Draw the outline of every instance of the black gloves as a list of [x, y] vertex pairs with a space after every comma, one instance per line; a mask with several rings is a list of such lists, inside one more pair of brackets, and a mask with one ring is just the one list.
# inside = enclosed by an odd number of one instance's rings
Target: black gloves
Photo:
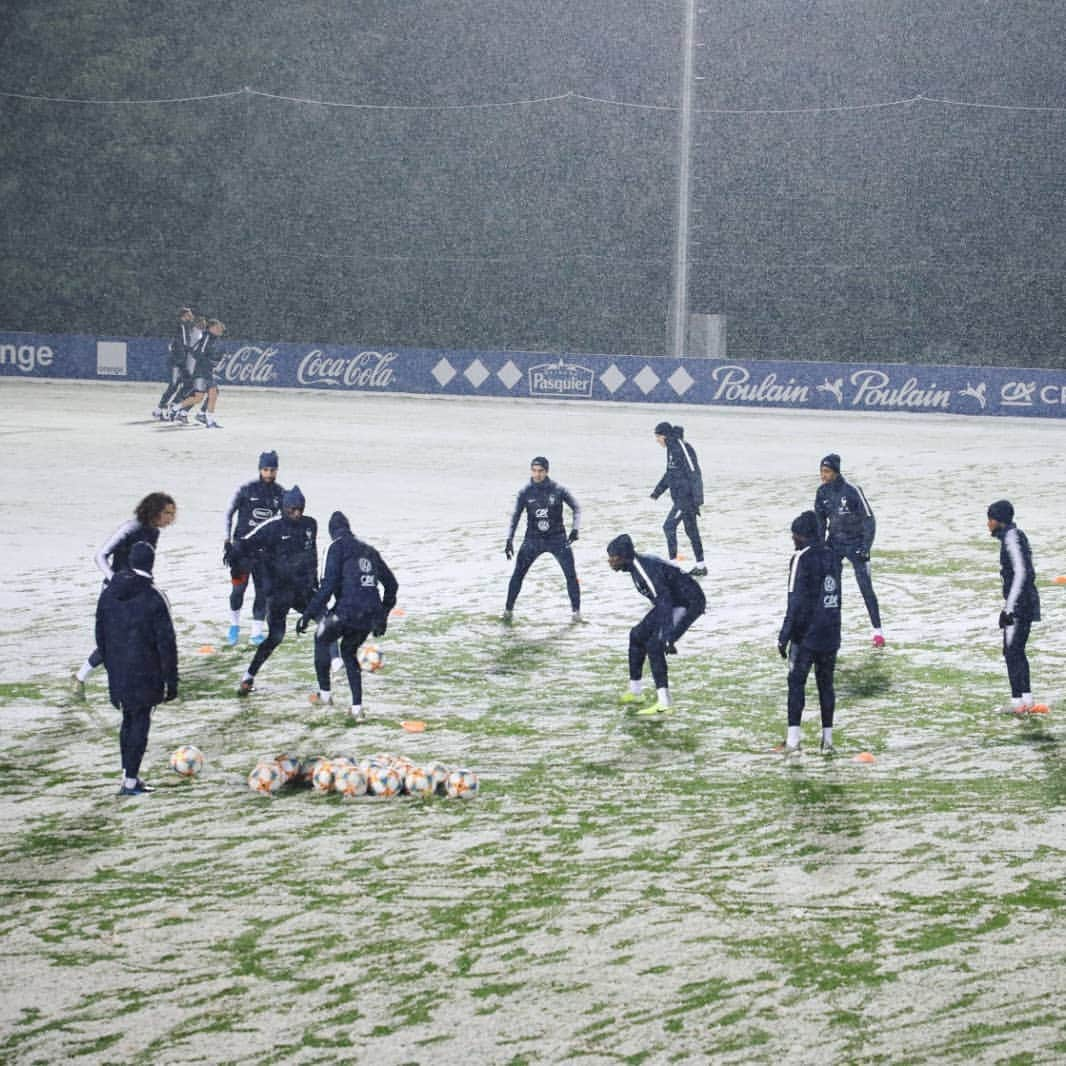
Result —
[[664, 649], [664, 653], [667, 655], [677, 654], [676, 644], [672, 641], [670, 641], [665, 643]]
[[855, 551], [855, 559], [860, 562], [868, 562], [870, 557], [869, 549], [865, 548], [860, 548]]
[[579, 538], [579, 533], [578, 529], [574, 528], [570, 532], [568, 538], [569, 543], [575, 543]]
[[1000, 612], [998, 624], [1000, 629], [1005, 629], [1013, 625], [1015, 620], [1013, 613], [1003, 610]]
[[507, 559], [509, 560], [513, 558], [514, 554], [513, 539], [508, 539], [505, 544], [504, 552]]
[[231, 541], [225, 540], [222, 556], [222, 562], [224, 566], [230, 566], [232, 563], [234, 555], [233, 548]]
[[385, 635], [387, 630], [387, 618], [382, 618], [374, 627], [372, 630], [372, 635], [376, 637], [381, 637]]
[[170, 702], [176, 699], [178, 695], [178, 692], [176, 684], [173, 686], [167, 686], [165, 691], [164, 702]]
[[783, 641], [778, 643], [778, 651], [780, 655], [783, 659], [787, 659], [788, 655], [788, 641]]
[[310, 623], [310, 618], [306, 615], [301, 615], [301, 616], [297, 623], [295, 628], [298, 635], [305, 633]]

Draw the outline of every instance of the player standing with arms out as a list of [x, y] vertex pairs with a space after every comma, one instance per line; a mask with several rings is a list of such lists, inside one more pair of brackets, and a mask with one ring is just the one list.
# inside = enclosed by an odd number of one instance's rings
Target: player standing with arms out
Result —
[[[580, 591], [571, 544], [579, 539], [580, 507], [568, 490], [548, 477], [549, 461], [543, 455], [532, 458], [530, 482], [518, 492], [505, 543], [505, 556], [509, 560], [515, 556], [513, 538], [522, 513], [526, 513], [526, 530], [509, 584], [502, 620], [506, 623], [512, 622], [514, 607], [526, 574], [538, 556], [546, 552], [553, 555], [564, 573], [574, 621], [580, 623]], [[572, 514], [571, 532], [567, 535], [563, 519], [563, 504], [570, 507]]]
[[861, 488], [846, 481], [841, 473], [841, 457], [831, 452], [820, 461], [821, 484], [816, 493], [814, 509], [818, 518], [823, 537], [842, 565], [845, 559], [850, 561], [867, 610], [873, 631], [872, 641], [874, 648], [883, 648], [885, 644], [878, 601], [873, 588], [870, 563], [870, 555], [876, 531], [876, 518]]
[[[396, 604], [398, 584], [392, 572], [375, 548], [357, 539], [352, 533], [348, 519], [341, 511], [331, 514], [328, 527], [331, 538], [321, 584], [297, 625], [297, 633], [304, 633], [311, 620], [320, 619], [332, 598], [335, 602], [316, 629], [314, 658], [319, 691], [310, 698], [314, 705], [332, 704], [330, 672], [333, 651], [330, 645], [339, 639], [341, 657], [345, 667], [351, 694], [351, 716], [357, 723], [365, 720], [362, 698], [361, 668], [356, 657], [357, 650], [370, 634], [381, 637], [386, 633], [389, 613]], [[379, 594], [378, 585], [383, 587], [384, 597]]]
[[158, 404], [152, 413], [153, 418], [164, 419], [166, 411], [172, 402], [179, 400], [186, 374], [186, 362], [195, 340], [194, 327], [194, 315], [191, 307], [180, 308], [177, 332], [170, 343], [168, 353], [168, 367], [169, 381], [162, 394]]
[[178, 660], [175, 633], [166, 597], [153, 584], [154, 548], [146, 542], [136, 542], [129, 552], [129, 568], [118, 572], [100, 595], [96, 611], [96, 642], [108, 672], [110, 701], [122, 714], [120, 741], [123, 780], [118, 794], [128, 796], [150, 793], [155, 789], [139, 778], [140, 765], [147, 745], [152, 711], [157, 704], [175, 699], [178, 694]]
[[636, 590], [652, 602], [653, 607], [638, 624], [630, 630], [628, 651], [629, 689], [620, 699], [623, 704], [643, 704], [643, 670], [645, 659], [649, 661], [658, 699], [639, 708], [636, 714], [649, 716], [670, 713], [672, 704], [669, 688], [666, 655], [676, 653], [676, 643], [705, 609], [705, 595], [696, 580], [675, 565], [655, 556], [637, 554], [629, 534], [620, 534], [607, 545], [608, 562], [612, 570], [630, 572]]
[[290, 610], [305, 611], [318, 585], [317, 520], [304, 514], [305, 498], [297, 485], [283, 493], [282, 515], [271, 518], [253, 528], [239, 545], [242, 553], [248, 552], [259, 555], [265, 569], [268, 583], [268, 635], [258, 647], [238, 689], [238, 696], [247, 696], [254, 691], [254, 680], [262, 666], [285, 637], [287, 616]]
[[251, 643], [258, 646], [265, 640], [264, 625], [267, 614], [266, 570], [254, 556], [242, 553], [239, 546], [252, 530], [262, 523], [281, 514], [284, 489], [277, 482], [278, 456], [276, 451], [268, 450], [259, 455], [259, 479], [244, 484], [235, 491], [225, 514], [225, 539], [223, 551], [223, 565], [229, 566], [231, 579], [230, 605], [231, 621], [226, 640], [231, 647], [237, 644], [240, 630], [240, 614], [250, 576], [255, 584]]
[[707, 575], [702, 542], [697, 523], [704, 497], [702, 474], [695, 449], [683, 439], [683, 427], [660, 421], [654, 431], [657, 442], [667, 450], [667, 465], [665, 473], [651, 494], [651, 499], [657, 499], [669, 489], [672, 502], [671, 510], [663, 526], [670, 562], [676, 562], [678, 553], [677, 526], [682, 523], [692, 546], [696, 564], [689, 572], [692, 576], [701, 577]]
[[1032, 714], [1034, 701], [1031, 691], [1030, 670], [1026, 649], [1032, 623], [1041, 620], [1040, 602], [1032, 556], [1028, 538], [1014, 523], [1014, 509], [1009, 500], [997, 500], [987, 508], [987, 524], [990, 534], [1000, 542], [1000, 567], [1004, 604], [999, 617], [999, 626], [1003, 634], [1003, 650], [1011, 691], [1011, 703], [998, 708], [1002, 714]]
[[840, 562], [838, 557], [823, 541], [817, 514], [806, 510], [793, 521], [791, 528], [794, 550], [789, 565], [787, 610], [778, 637], [778, 651], [788, 662], [787, 739], [779, 750], [788, 757], [800, 754], [802, 716], [805, 706], [805, 689], [810, 670], [814, 667], [821, 714], [820, 752], [827, 755], [835, 754], [832, 739], [835, 705], [834, 675], [841, 630]]
[[[153, 492], [144, 497], [136, 507], [133, 519], [124, 522], [95, 553], [94, 560], [103, 577], [103, 586], [107, 586], [116, 574], [128, 568], [131, 549], [138, 542], [145, 542], [154, 549], [158, 541], [160, 530], [175, 522], [177, 512], [174, 498], [165, 493]], [[104, 662], [98, 646], [71, 678], [72, 697], [80, 702], [85, 700], [85, 683], [92, 671]]]

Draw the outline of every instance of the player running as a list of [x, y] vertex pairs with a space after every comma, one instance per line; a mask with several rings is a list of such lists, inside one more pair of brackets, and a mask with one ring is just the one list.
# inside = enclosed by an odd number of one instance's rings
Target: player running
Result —
[[664, 421], [656, 425], [654, 432], [657, 442], [667, 450], [667, 465], [665, 473], [651, 494], [651, 499], [658, 499], [668, 489], [673, 503], [663, 527], [670, 561], [676, 563], [678, 553], [677, 526], [682, 523], [690, 541], [696, 562], [689, 572], [692, 576], [701, 577], [707, 575], [702, 542], [697, 523], [704, 497], [702, 474], [695, 449], [683, 439], [684, 429]]
[[190, 307], [180, 308], [177, 331], [168, 348], [168, 369], [169, 381], [164, 390], [156, 407], [152, 413], [153, 418], [162, 420], [167, 417], [166, 412], [171, 404], [180, 401], [186, 379], [186, 363], [196, 339], [194, 313]]

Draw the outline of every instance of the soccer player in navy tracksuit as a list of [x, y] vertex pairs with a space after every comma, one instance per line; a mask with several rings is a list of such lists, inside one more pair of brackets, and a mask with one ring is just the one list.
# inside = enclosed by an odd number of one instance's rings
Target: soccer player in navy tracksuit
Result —
[[[392, 572], [376, 549], [354, 537], [347, 516], [337, 510], [331, 516], [328, 527], [331, 538], [321, 584], [297, 625], [297, 633], [304, 633], [311, 620], [322, 619], [316, 630], [315, 647], [315, 665], [319, 691], [311, 702], [318, 705], [332, 704], [330, 675], [331, 643], [340, 639], [340, 652], [346, 671], [351, 694], [351, 716], [357, 721], [365, 720], [362, 698], [361, 668], [356, 657], [357, 650], [369, 635], [382, 636], [386, 633], [389, 613], [396, 604], [398, 584]], [[322, 618], [332, 597], [333, 605]], [[384, 591], [383, 597], [379, 592], [379, 584]]]
[[[513, 610], [526, 574], [537, 557], [546, 552], [553, 555], [564, 573], [574, 621], [580, 623], [580, 591], [571, 544], [579, 539], [580, 507], [569, 491], [548, 477], [549, 461], [543, 455], [532, 458], [530, 482], [518, 492], [504, 548], [507, 560], [515, 556], [513, 539], [522, 512], [526, 513], [526, 527], [524, 539], [518, 550], [514, 570], [509, 583], [503, 621], [511, 622]], [[567, 536], [563, 518], [563, 504], [570, 507], [572, 514], [571, 530]]]
[[225, 331], [225, 325], [217, 319], [210, 319], [204, 332], [193, 348], [192, 393], [180, 402], [176, 408], [172, 405], [170, 417], [187, 422], [187, 411], [207, 396], [206, 428], [222, 428], [217, 422], [214, 414], [217, 401], [218, 389], [214, 376], [214, 370], [224, 356], [219, 347], [220, 339]]
[[229, 645], [237, 645], [240, 627], [240, 614], [250, 577], [254, 581], [255, 589], [253, 602], [251, 644], [258, 645], [265, 641], [264, 626], [267, 607], [266, 568], [258, 562], [256, 553], [242, 554], [240, 545], [252, 530], [261, 523], [281, 514], [284, 489], [276, 480], [278, 465], [278, 452], [271, 450], [259, 454], [259, 479], [242, 484], [235, 492], [225, 513], [225, 538], [222, 563], [230, 567], [231, 587], [229, 601], [231, 621], [226, 640]]
[[788, 756], [799, 754], [806, 684], [812, 665], [814, 668], [820, 706], [822, 727], [820, 749], [823, 754], [833, 755], [832, 732], [835, 710], [834, 673], [841, 632], [840, 558], [823, 542], [817, 514], [806, 510], [793, 521], [791, 531], [795, 550], [789, 564], [787, 611], [778, 636], [778, 651], [788, 662], [787, 738], [781, 750]]
[[168, 367], [169, 381], [164, 390], [157, 406], [152, 413], [154, 418], [162, 420], [165, 416], [165, 412], [172, 402], [177, 401], [184, 385], [187, 359], [194, 342], [194, 315], [191, 308], [183, 307], [180, 311], [177, 331], [169, 346], [168, 353]]
[[861, 488], [846, 481], [840, 471], [841, 461], [839, 454], [829, 453], [820, 462], [821, 483], [816, 493], [814, 508], [826, 543], [835, 553], [842, 564], [846, 558], [851, 564], [873, 628], [872, 641], [875, 648], [882, 648], [885, 644], [878, 601], [873, 588], [870, 564], [870, 554], [876, 531], [875, 516]]
[[[121, 525], [96, 552], [94, 560], [103, 577], [103, 586], [106, 587], [116, 574], [128, 568], [130, 552], [134, 544], [144, 541], [154, 549], [158, 541], [160, 530], [176, 520], [176, 505], [173, 497], [165, 493], [153, 492], [144, 497], [136, 507], [134, 517]], [[92, 671], [104, 662], [97, 647], [70, 679], [73, 700], [85, 701], [85, 683]]]
[[683, 523], [697, 563], [688, 573], [698, 577], [707, 575], [702, 542], [697, 522], [704, 500], [703, 479], [695, 449], [683, 439], [683, 427], [662, 422], [655, 426], [654, 434], [659, 444], [667, 450], [667, 465], [665, 473], [651, 494], [651, 499], [658, 499], [668, 489], [673, 503], [662, 528], [666, 537], [668, 554], [671, 561], [676, 562], [678, 552], [677, 527]]
[[297, 485], [283, 493], [282, 514], [266, 520], [251, 530], [240, 543], [242, 554], [250, 553], [262, 561], [268, 581], [267, 636], [257, 649], [239, 686], [238, 695], [247, 697], [254, 689], [254, 681], [261, 667], [285, 637], [288, 612], [293, 609], [303, 612], [311, 601], [318, 584], [317, 521], [304, 513], [305, 498]]
[[705, 596], [698, 583], [674, 564], [655, 556], [636, 553], [632, 540], [627, 534], [621, 534], [607, 545], [608, 562], [613, 570], [630, 572], [636, 590], [653, 602], [653, 608], [629, 633], [629, 688], [622, 698], [621, 703], [641, 703], [643, 699], [643, 667], [646, 658], [650, 664], [657, 693], [657, 702], [640, 707], [636, 714], [647, 715], [669, 713], [672, 706], [668, 683], [666, 655], [676, 653], [676, 643], [705, 609]]
[[108, 673], [110, 701], [122, 714], [120, 741], [123, 779], [119, 795], [137, 795], [155, 791], [139, 777], [140, 766], [147, 744], [153, 707], [178, 696], [178, 660], [175, 633], [166, 597], [153, 585], [154, 548], [144, 541], [133, 544], [129, 553], [128, 568], [117, 572], [100, 595], [96, 611], [96, 641]]
[[1011, 691], [1011, 703], [1000, 708], [1002, 713], [1025, 714], [1032, 712], [1034, 701], [1031, 691], [1030, 668], [1025, 649], [1032, 623], [1041, 619], [1040, 603], [1031, 551], [1027, 537], [1014, 523], [1014, 507], [1008, 500], [997, 500], [987, 508], [987, 524], [990, 534], [1000, 541], [1000, 566], [1004, 604], [999, 617], [999, 626], [1003, 633], [1003, 650]]

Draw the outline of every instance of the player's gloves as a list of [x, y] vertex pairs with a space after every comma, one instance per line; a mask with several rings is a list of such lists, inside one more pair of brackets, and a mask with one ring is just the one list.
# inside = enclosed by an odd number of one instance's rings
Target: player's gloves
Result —
[[223, 549], [222, 560], [224, 566], [229, 566], [232, 564], [234, 556], [233, 547], [231, 541], [225, 540]]
[[579, 530], [575, 528], [570, 531], [568, 539], [569, 543], [575, 543], [579, 538]]
[[782, 658], [787, 659], [788, 655], [788, 641], [778, 642], [778, 649], [779, 653]]
[[513, 540], [508, 539], [505, 544], [504, 553], [505, 551], [505, 557], [509, 560], [513, 558], [514, 554]]
[[676, 644], [672, 641], [667, 641], [664, 647], [664, 653], [667, 655], [672, 655], [677, 654]]
[[170, 702], [176, 699], [178, 695], [177, 685], [167, 687], [165, 691], [164, 702]]
[[1013, 625], [1015, 621], [1013, 613], [1003, 610], [1000, 612], [998, 624], [1000, 629], [1005, 629]]
[[301, 616], [297, 623], [295, 628], [298, 635], [301, 635], [306, 632], [311, 620], [307, 614]]
[[855, 555], [856, 560], [860, 562], [868, 562], [870, 557], [869, 549], [865, 548], [860, 548], [856, 550]]
[[387, 618], [382, 618], [374, 627], [371, 634], [376, 637], [381, 637], [385, 635], [387, 630]]

